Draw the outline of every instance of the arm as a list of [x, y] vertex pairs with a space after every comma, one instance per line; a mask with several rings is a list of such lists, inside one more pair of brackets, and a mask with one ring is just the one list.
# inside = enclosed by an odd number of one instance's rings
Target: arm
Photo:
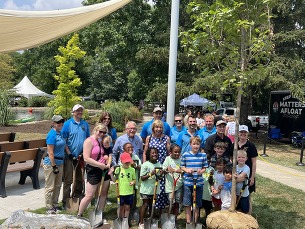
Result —
[[242, 182], [246, 180], [247, 178], [247, 173], [246, 172], [242, 172], [242, 173], [236, 175], [236, 182]]
[[120, 140], [118, 140], [114, 145], [112, 150], [112, 154], [109, 155], [110, 159], [111, 158], [114, 165], [117, 165], [117, 163], [116, 159], [118, 155], [120, 152], [119, 146]]
[[258, 158], [254, 157], [250, 160], [252, 160], [252, 172], [250, 180], [250, 186], [254, 184], [254, 180], [256, 173], [256, 163], [257, 159]]
[[167, 150], [167, 157], [169, 155], [170, 151], [170, 146], [171, 144], [170, 139], [167, 135], [167, 142], [166, 146]]
[[52, 168], [54, 166], [56, 166], [55, 162], [54, 153], [54, 145], [52, 145], [48, 144], [47, 147], [48, 156], [49, 156]]
[[149, 140], [151, 137], [152, 136], [148, 136], [146, 139], [145, 145], [143, 153], [143, 163], [146, 162], [146, 150], [147, 152], [149, 145], [148, 147], [149, 141]]

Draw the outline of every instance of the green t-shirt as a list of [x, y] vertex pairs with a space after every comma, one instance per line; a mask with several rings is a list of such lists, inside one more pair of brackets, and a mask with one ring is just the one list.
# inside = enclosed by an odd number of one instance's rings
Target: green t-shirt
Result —
[[[156, 178], [155, 175], [153, 175], [146, 180], [141, 182], [140, 189], [140, 193], [143, 194], [149, 195], [153, 195], [155, 186], [155, 182]], [[160, 161], [154, 164], [149, 161], [147, 161], [141, 165], [140, 177], [152, 172], [155, 168], [156, 167], [161, 167]], [[158, 184], [157, 194], [159, 194], [160, 190], [160, 188]]]
[[[163, 164], [163, 168], [164, 170], [170, 166], [171, 167], [175, 169], [180, 169], [180, 165], [181, 159], [174, 159], [170, 157], [172, 156], [167, 156]], [[173, 174], [167, 173], [165, 177], [165, 192], [167, 193], [171, 193], [173, 189], [173, 185], [174, 181], [172, 175]], [[175, 190], [177, 190], [182, 187], [183, 183], [183, 179], [181, 175], [180, 176], [177, 182], [177, 186], [176, 186]], [[175, 180], [176, 179], [177, 179], [179, 175], [178, 173], [174, 173]]]
[[204, 180], [203, 193], [202, 198], [203, 200], [212, 201], [212, 197], [211, 196], [212, 194], [209, 182], [208, 181], [210, 174], [210, 172], [214, 170], [214, 168], [210, 166], [207, 168], [206, 169], [205, 173], [202, 174]]
[[[127, 168], [129, 169], [124, 169], [121, 165], [118, 169], [117, 167], [114, 174], [118, 174], [119, 190], [119, 192], [120, 196], [124, 196], [133, 194], [134, 190], [134, 186], [132, 185], [131, 187], [130, 182], [131, 182], [136, 180], [135, 169], [131, 167]], [[118, 173], [119, 171], [119, 175]]]

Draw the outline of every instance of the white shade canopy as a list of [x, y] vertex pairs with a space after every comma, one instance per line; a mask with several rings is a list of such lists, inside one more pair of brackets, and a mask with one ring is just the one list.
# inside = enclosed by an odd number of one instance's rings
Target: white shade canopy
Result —
[[192, 106], [199, 106], [203, 107], [212, 106], [216, 105], [214, 103], [210, 101], [205, 98], [200, 97], [198, 94], [195, 93], [185, 98], [180, 101], [180, 106], [185, 106], [183, 107]]
[[85, 27], [122, 7], [132, 0], [112, 0], [106, 2], [72, 9], [48, 11], [26, 11], [4, 10], [0, 10], [0, 52], [2, 53], [27, 49], [44, 44]]
[[52, 98], [55, 96], [46, 93], [40, 90], [35, 86], [32, 83], [28, 78], [29, 77], [25, 76], [24, 77], [12, 90], [16, 92], [17, 94], [27, 98], [29, 98], [37, 96], [46, 96]]

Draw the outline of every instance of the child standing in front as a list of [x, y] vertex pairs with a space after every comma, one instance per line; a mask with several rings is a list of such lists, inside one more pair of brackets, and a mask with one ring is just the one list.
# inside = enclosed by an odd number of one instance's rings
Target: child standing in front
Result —
[[[161, 166], [160, 162], [156, 161], [158, 160], [158, 149], [153, 147], [150, 147], [146, 152], [146, 159], [149, 159], [144, 163], [142, 164], [140, 174], [141, 182], [142, 180], [140, 187], [140, 198], [142, 199], [143, 203], [143, 204], [140, 211], [140, 216], [139, 229], [144, 229], [144, 216], [148, 206], [150, 206], [150, 210], [152, 205], [152, 204], [155, 185], [156, 178], [156, 174], [157, 172], [156, 167], [161, 167]], [[160, 190], [158, 188], [157, 192], [158, 194]]]
[[183, 182], [183, 180], [181, 176], [181, 172], [180, 165], [181, 161], [180, 156], [181, 150], [180, 146], [176, 144], [172, 144], [170, 147], [170, 156], [167, 156], [163, 164], [163, 168], [166, 175], [165, 176], [165, 191], [168, 196], [169, 202], [170, 200], [173, 189], [174, 184], [174, 180], [175, 178], [176, 185], [173, 200], [173, 206], [172, 213], [177, 217], [179, 210], [179, 204], [181, 197]]
[[186, 152], [182, 155], [181, 162], [181, 169], [184, 173], [183, 177], [184, 181], [184, 187], [183, 204], [185, 207], [185, 211], [187, 224], [191, 224], [191, 211], [194, 182], [194, 179], [197, 179], [196, 200], [196, 209], [192, 209], [195, 213], [195, 220], [194, 224], [198, 222], [199, 210], [202, 206], [203, 183], [203, 177], [202, 175], [205, 171], [208, 166], [206, 154], [200, 151], [200, 147], [201, 141], [200, 137], [196, 136], [192, 136], [190, 140], [191, 151]]
[[226, 150], [227, 146], [227, 143], [223, 142], [216, 142], [214, 146], [214, 150], [216, 153], [211, 157], [210, 164], [213, 168], [215, 168], [217, 159], [219, 158], [223, 158], [225, 167], [227, 165], [232, 165], [232, 164], [229, 157], [223, 155]]
[[221, 209], [221, 201], [220, 194], [225, 178], [223, 173], [224, 165], [224, 161], [222, 158], [218, 158], [216, 162], [216, 171], [214, 174], [214, 184], [215, 185], [211, 186], [212, 196], [212, 200], [214, 207], [214, 211], [222, 210]]
[[223, 170], [224, 178], [224, 182], [221, 188], [220, 196], [221, 200], [221, 210], [227, 210], [229, 209], [231, 205], [231, 201], [232, 195], [231, 196], [232, 180], [232, 167], [230, 166], [225, 166], [225, 167]]
[[130, 166], [132, 162], [133, 162], [131, 157], [130, 154], [126, 153], [121, 154], [120, 159], [122, 164], [119, 168], [118, 166], [115, 171], [111, 170], [110, 175], [113, 181], [115, 181], [115, 179], [112, 173], [116, 174], [118, 181], [119, 186], [120, 206], [120, 217], [121, 219], [126, 218], [129, 216], [130, 210], [130, 206], [132, 205], [133, 199], [134, 186], [136, 183], [135, 169]]
[[249, 194], [248, 183], [248, 179], [250, 175], [250, 168], [245, 163], [247, 159], [247, 152], [243, 150], [238, 150], [237, 153], [237, 163], [236, 171], [237, 175], [236, 180], [237, 184], [236, 185], [237, 196], [239, 200], [238, 204], [237, 209], [239, 209], [244, 213], [248, 213], [249, 211]]

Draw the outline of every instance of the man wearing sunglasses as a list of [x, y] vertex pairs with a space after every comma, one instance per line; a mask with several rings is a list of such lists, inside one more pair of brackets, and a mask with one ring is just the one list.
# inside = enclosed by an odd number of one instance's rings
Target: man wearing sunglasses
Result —
[[126, 134], [123, 135], [118, 138], [117, 139], [114, 145], [112, 153], [112, 160], [114, 164], [118, 164], [120, 161], [120, 156], [124, 151], [123, 146], [127, 143], [131, 143], [133, 147], [134, 151], [135, 156], [136, 154], [142, 161], [143, 149], [143, 144], [141, 138], [135, 133], [137, 132], [136, 123], [132, 121], [129, 121], [126, 125]]
[[171, 129], [170, 138], [171, 136], [171, 143], [176, 143], [177, 140], [180, 133], [182, 133], [182, 132], [187, 130], [187, 129], [183, 124], [183, 120], [182, 115], [178, 114], [176, 114], [174, 118], [174, 125]]
[[86, 139], [90, 136], [90, 131], [89, 124], [82, 119], [84, 108], [81, 104], [76, 104], [72, 110], [72, 117], [64, 123], [62, 131], [63, 137], [66, 139], [67, 143], [65, 151], [66, 153], [64, 165], [63, 182], [63, 209], [66, 205], [66, 199], [70, 197], [71, 193], [71, 185], [73, 182], [73, 171], [75, 168], [76, 183], [75, 196], [81, 196], [83, 192], [83, 176], [81, 166], [81, 158], [83, 150], [83, 144]]

